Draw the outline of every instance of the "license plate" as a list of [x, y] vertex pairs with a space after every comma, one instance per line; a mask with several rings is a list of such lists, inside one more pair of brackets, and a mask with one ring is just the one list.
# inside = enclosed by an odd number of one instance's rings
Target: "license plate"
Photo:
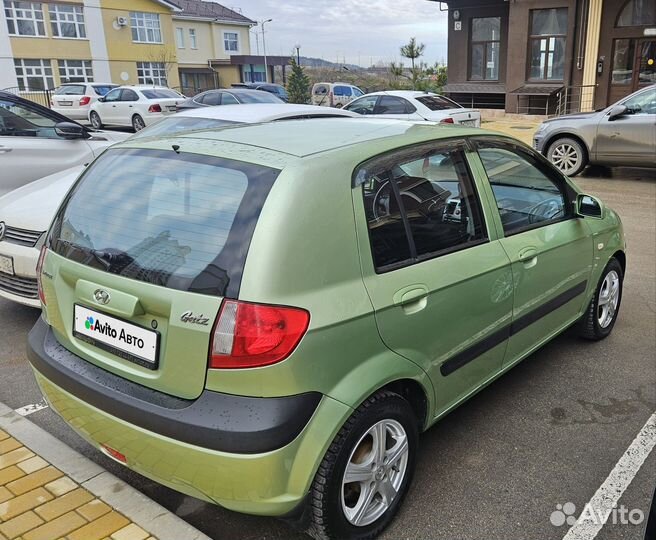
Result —
[[172, 112], [175, 112], [177, 110], [177, 106], [168, 106], [167, 109]]
[[468, 126], [475, 126], [476, 124], [476, 120], [465, 120], [461, 122], [461, 125]]
[[74, 322], [73, 333], [75, 337], [126, 360], [153, 370], [157, 368], [158, 360], [159, 332], [154, 331], [79, 305], [74, 304]]
[[14, 275], [14, 270], [13, 261], [12, 257], [7, 256], [3, 255], [0, 255], [0, 272], [7, 274]]
[[57, 103], [61, 106], [70, 106], [72, 105], [72, 101], [60, 101]]

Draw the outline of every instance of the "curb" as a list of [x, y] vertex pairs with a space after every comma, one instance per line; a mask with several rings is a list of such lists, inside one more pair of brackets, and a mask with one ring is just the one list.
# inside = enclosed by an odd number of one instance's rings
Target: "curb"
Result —
[[211, 540], [210, 538], [142, 493], [116, 477], [99, 465], [80, 454], [29, 420], [21, 416], [4, 404], [0, 402], [0, 428], [58, 469], [74, 481], [139, 526], [161, 540]]

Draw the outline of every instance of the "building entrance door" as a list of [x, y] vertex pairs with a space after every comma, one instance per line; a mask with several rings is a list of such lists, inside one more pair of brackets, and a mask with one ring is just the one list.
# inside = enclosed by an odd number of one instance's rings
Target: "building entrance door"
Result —
[[612, 69], [608, 104], [611, 104], [638, 90], [656, 82], [656, 39], [623, 38], [614, 40]]

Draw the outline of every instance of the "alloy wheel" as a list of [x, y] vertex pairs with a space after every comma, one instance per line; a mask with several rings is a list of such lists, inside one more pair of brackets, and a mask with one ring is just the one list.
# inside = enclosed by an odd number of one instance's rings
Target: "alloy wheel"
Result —
[[376, 423], [361, 437], [351, 453], [342, 480], [341, 504], [344, 515], [352, 525], [361, 527], [371, 524], [382, 516], [388, 509], [398, 494], [406, 474], [409, 452], [408, 436], [402, 425], [395, 420], [385, 419]]
[[553, 150], [551, 157], [551, 162], [564, 173], [569, 174], [578, 169], [581, 158], [576, 148], [570, 144], [564, 142], [557, 145]]
[[145, 128], [145, 124], [143, 120], [140, 116], [136, 115], [133, 119], [133, 127], [135, 131], [139, 131]]
[[612, 269], [605, 277], [600, 289], [598, 302], [597, 317], [599, 325], [603, 328], [607, 328], [612, 321], [615, 315], [619, 301], [620, 283], [619, 275]]

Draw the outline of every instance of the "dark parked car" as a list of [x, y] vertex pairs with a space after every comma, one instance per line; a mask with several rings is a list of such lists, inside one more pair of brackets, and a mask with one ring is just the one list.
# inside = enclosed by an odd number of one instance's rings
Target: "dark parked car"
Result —
[[656, 167], [656, 85], [650, 85], [620, 100], [614, 104], [600, 111], [572, 114], [548, 120], [542, 123], [534, 135], [534, 147], [544, 155], [565, 174], [572, 176], [580, 172], [589, 164], [595, 164], [613, 166], [631, 166]]
[[267, 83], [257, 82], [255, 83], [242, 83], [232, 84], [233, 88], [247, 88], [255, 90], [260, 90], [268, 92], [273, 94], [278, 97], [285, 102], [288, 102], [289, 97], [285, 89], [282, 85], [271, 83]]
[[281, 99], [268, 92], [243, 88], [233, 88], [229, 89], [208, 90], [186, 100], [177, 106], [178, 110], [197, 108], [207, 106], [262, 103], [284, 103]]

